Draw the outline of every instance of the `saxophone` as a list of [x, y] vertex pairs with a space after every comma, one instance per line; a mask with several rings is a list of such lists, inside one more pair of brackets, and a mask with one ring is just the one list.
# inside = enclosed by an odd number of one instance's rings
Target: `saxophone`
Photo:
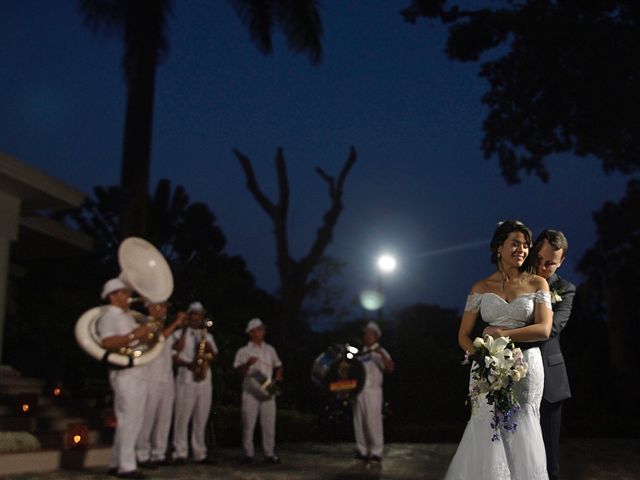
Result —
[[210, 362], [213, 357], [212, 353], [206, 351], [207, 337], [207, 326], [206, 325], [201, 329], [200, 338], [194, 359], [195, 367], [193, 371], [193, 377], [194, 381], [199, 382], [203, 381], [206, 377], [208, 372]]

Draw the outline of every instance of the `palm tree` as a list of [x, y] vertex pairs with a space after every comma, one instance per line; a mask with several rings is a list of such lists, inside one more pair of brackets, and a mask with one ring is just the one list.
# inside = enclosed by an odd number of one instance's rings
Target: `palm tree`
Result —
[[123, 37], [125, 49], [122, 61], [122, 65], [127, 85], [127, 101], [120, 178], [120, 182], [123, 192], [121, 211], [120, 236], [144, 235], [146, 230], [147, 203], [151, 152], [151, 142], [156, 68], [167, 48], [166, 27], [167, 19], [171, 12], [172, 0], [80, 0], [80, 8], [86, 23], [95, 31], [103, 30], [105, 34]]
[[[131, 235], [142, 235], [146, 234], [147, 211], [156, 67], [168, 51], [167, 22], [172, 12], [173, 0], [79, 0], [79, 7], [86, 24], [94, 31], [123, 38], [125, 48], [122, 64], [127, 85], [127, 101], [120, 180], [123, 193], [122, 213], [119, 233], [121, 238]], [[322, 29], [316, 0], [230, 0], [245, 25], [249, 28], [251, 39], [264, 54], [272, 52], [272, 34], [274, 27], [280, 28], [286, 36], [289, 48], [296, 52], [306, 53], [314, 64], [320, 61], [322, 54], [321, 41]]]

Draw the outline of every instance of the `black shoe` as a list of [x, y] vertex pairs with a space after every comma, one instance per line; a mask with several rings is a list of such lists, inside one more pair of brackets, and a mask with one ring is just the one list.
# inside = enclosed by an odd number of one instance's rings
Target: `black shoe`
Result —
[[131, 471], [119, 473], [117, 475], [118, 478], [137, 479], [144, 479], [146, 478], [144, 474], [140, 471], [138, 470], [134, 470], [132, 471]]
[[118, 472], [118, 469], [114, 467], [107, 469], [107, 474], [111, 476], [117, 476]]
[[240, 461], [243, 464], [251, 464], [254, 462], [254, 458], [249, 456], [243, 456]]
[[185, 458], [180, 457], [178, 458], [173, 459], [173, 465], [176, 466], [182, 466], [187, 464], [187, 459]]
[[145, 461], [147, 462], [138, 462], [138, 467], [145, 469], [148, 469], [153, 470], [157, 469], [157, 462]]
[[358, 452], [354, 455], [354, 457], [352, 458], [363, 461], [368, 461], [368, 457], [367, 456], [362, 454]]
[[153, 460], [148, 463], [154, 467], [151, 468], [156, 468], [169, 465], [171, 463], [166, 460]]
[[282, 463], [280, 458], [274, 455], [275, 456], [265, 457], [264, 459], [264, 463], [267, 464], [280, 464]]
[[370, 462], [373, 463], [381, 463], [382, 459], [381, 457], [376, 455], [372, 455], [369, 459]]

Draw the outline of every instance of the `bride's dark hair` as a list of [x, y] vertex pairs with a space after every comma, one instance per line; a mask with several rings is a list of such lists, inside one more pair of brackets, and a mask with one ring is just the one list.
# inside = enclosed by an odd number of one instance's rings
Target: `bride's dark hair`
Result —
[[[521, 222], [517, 220], [507, 220], [499, 223], [490, 242], [491, 258], [491, 262], [496, 265], [499, 265], [499, 258], [498, 251], [508, 237], [511, 232], [521, 232], [525, 237], [528, 246], [531, 252], [533, 235], [530, 229]], [[526, 271], [532, 273], [533, 271], [533, 266], [529, 260], [529, 255], [520, 269], [522, 272]]]

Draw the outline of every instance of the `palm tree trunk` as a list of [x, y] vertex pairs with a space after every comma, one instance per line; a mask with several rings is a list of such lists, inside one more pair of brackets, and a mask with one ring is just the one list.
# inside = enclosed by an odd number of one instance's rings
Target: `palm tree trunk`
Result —
[[157, 58], [157, 48], [151, 40], [151, 36], [141, 32], [145, 26], [127, 24], [127, 28], [134, 28], [139, 31], [135, 33], [140, 39], [127, 67], [128, 75], [128, 90], [120, 183], [123, 191], [120, 233], [122, 238], [133, 235], [144, 236], [146, 232], [150, 167], [154, 99]]

